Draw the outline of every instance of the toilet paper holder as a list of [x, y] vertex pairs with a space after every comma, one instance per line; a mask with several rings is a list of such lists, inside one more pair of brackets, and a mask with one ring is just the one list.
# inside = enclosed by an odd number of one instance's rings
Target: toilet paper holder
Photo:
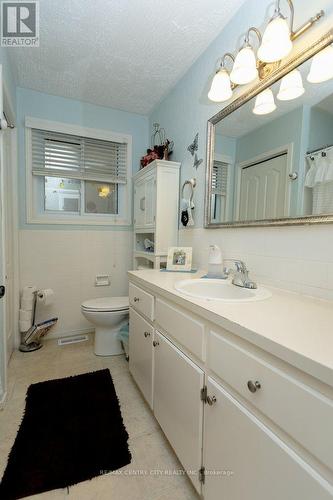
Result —
[[54, 293], [52, 290], [37, 290], [33, 292], [33, 308], [32, 325], [27, 331], [22, 334], [21, 339], [21, 343], [18, 349], [22, 352], [31, 352], [39, 349], [42, 347], [41, 338], [45, 336], [48, 332], [58, 321], [58, 317], [55, 317], [37, 324], [35, 323], [36, 319], [37, 304], [40, 299], [40, 303], [47, 303], [47, 298]]

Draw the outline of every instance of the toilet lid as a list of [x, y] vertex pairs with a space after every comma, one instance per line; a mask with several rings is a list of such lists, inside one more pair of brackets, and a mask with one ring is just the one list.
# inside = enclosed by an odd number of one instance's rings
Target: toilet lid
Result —
[[105, 298], [100, 298], [88, 300], [82, 303], [82, 308], [97, 311], [118, 311], [125, 310], [129, 308], [129, 297], [103, 297]]

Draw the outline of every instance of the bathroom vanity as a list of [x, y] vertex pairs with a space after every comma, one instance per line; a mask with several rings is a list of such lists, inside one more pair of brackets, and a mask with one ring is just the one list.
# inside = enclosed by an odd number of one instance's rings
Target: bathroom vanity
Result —
[[130, 322], [130, 371], [137, 384], [197, 491], [206, 500], [224, 499], [229, 500], [327, 500], [333, 497], [333, 341], [332, 328], [333, 312], [331, 303], [273, 289], [269, 298], [250, 302], [232, 302], [191, 297], [182, 294], [174, 288], [180, 280], [200, 278], [204, 273], [188, 274], [148, 270], [129, 272]]

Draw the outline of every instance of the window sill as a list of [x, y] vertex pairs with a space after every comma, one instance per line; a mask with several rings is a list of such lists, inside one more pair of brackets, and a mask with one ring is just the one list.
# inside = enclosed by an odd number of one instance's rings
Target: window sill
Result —
[[119, 217], [79, 217], [81, 216], [73, 217], [67, 216], [61, 217], [39, 216], [27, 217], [27, 224], [58, 225], [95, 225], [102, 226], [131, 226], [131, 222], [129, 220]]

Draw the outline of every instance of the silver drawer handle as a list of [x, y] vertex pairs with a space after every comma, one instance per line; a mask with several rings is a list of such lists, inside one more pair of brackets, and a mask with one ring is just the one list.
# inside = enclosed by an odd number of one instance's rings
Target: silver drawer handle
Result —
[[149, 332], [144, 332], [144, 337], [147, 338], [151, 336], [151, 333]]
[[254, 381], [249, 380], [247, 384], [247, 386], [250, 392], [253, 393], [254, 393], [261, 388], [261, 385], [259, 381], [252, 382]]
[[217, 401], [216, 397], [214, 396], [207, 396], [207, 400], [206, 398], [207, 403], [209, 406], [213, 406]]
[[159, 342], [154, 340], [153, 342], [153, 346], [155, 347], [159, 345]]
[[140, 299], [138, 297], [134, 297], [134, 302], [139, 302]]

